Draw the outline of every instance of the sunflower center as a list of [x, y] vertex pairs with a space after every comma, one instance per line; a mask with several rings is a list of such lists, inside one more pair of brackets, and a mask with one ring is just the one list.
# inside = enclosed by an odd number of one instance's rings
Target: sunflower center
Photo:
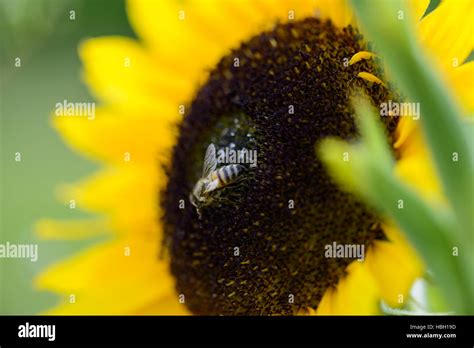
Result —
[[[394, 98], [386, 87], [356, 77], [360, 71], [372, 72], [383, 78], [381, 70], [372, 59], [349, 66], [348, 61], [355, 53], [367, 49], [360, 35], [351, 27], [338, 29], [329, 21], [324, 22], [314, 18], [286, 24], [277, 24], [274, 29], [254, 37], [223, 58], [212, 71], [206, 84], [198, 91], [180, 128], [180, 134], [169, 173], [169, 183], [163, 196], [165, 239], [171, 260], [171, 270], [176, 279], [178, 293], [184, 295], [186, 305], [195, 314], [294, 314], [309, 307], [317, 308], [324, 292], [345, 275], [345, 267], [355, 259], [346, 257], [327, 257], [326, 246], [335, 244], [365, 246], [365, 251], [376, 238], [384, 238], [378, 217], [352, 195], [342, 192], [331, 180], [315, 153], [315, 144], [329, 135], [354, 140], [357, 136], [350, 98], [352, 90], [363, 89], [376, 105]], [[238, 150], [248, 150], [240, 158], [238, 178], [229, 185], [217, 180], [217, 187], [196, 194], [204, 199], [199, 211], [188, 199], [203, 176], [204, 156], [210, 143], [215, 145], [217, 156], [236, 153], [235, 162], [239, 161]], [[392, 136], [397, 121], [393, 118], [384, 118], [388, 137]], [[229, 165], [228, 161], [218, 161], [216, 171]], [[220, 175], [230, 172], [222, 169]]]

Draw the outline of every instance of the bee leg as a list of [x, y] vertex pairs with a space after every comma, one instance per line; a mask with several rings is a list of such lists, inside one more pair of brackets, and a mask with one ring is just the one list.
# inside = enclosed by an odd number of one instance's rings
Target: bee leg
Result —
[[220, 196], [216, 197], [219, 203], [232, 203], [233, 201], [232, 199], [226, 198], [223, 197], [219, 195]]

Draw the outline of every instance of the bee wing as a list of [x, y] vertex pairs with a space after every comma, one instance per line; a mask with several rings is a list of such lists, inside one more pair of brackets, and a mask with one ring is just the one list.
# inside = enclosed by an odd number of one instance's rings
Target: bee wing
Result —
[[215, 147], [213, 143], [211, 143], [207, 148], [204, 160], [203, 169], [203, 173], [202, 177], [205, 178], [209, 176], [212, 172], [216, 170], [217, 164], [216, 151]]
[[205, 190], [207, 192], [205, 193], [209, 193], [215, 190], [219, 187], [219, 180], [215, 180], [211, 182], [207, 185], [207, 186]]

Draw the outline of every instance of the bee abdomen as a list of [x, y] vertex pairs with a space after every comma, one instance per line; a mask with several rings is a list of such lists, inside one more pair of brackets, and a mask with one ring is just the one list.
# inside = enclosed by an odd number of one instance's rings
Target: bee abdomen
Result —
[[237, 164], [230, 164], [232, 165], [227, 165], [222, 167], [217, 170], [217, 176], [219, 180], [222, 184], [226, 185], [234, 181], [239, 175], [243, 170], [244, 166]]

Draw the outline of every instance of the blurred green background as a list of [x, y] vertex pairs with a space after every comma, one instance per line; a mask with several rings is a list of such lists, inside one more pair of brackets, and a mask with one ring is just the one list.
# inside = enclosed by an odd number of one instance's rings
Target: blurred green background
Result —
[[[0, 137], [1, 142], [0, 227], [0, 243], [8, 242], [21, 244], [39, 243], [39, 258], [36, 263], [26, 259], [0, 259], [0, 314], [34, 314], [46, 309], [56, 302], [56, 297], [49, 293], [35, 291], [32, 286], [32, 278], [47, 265], [83, 248], [94, 241], [80, 242], [41, 241], [35, 236], [34, 225], [37, 220], [43, 218], [75, 218], [85, 215], [78, 209], [70, 209], [56, 200], [55, 194], [57, 186], [62, 183], [73, 182], [98, 169], [98, 164], [88, 161], [67, 147], [50, 125], [50, 116], [57, 102], [68, 101], [88, 102], [93, 100], [80, 78], [81, 65], [77, 53], [78, 43], [85, 38], [104, 35], [134, 35], [128, 23], [123, 0], [0, 0]], [[15, 67], [15, 57], [21, 57], [21, 67]], [[21, 152], [21, 162], [15, 162], [15, 152]], [[75, 11], [75, 20], [70, 19], [70, 11]]]

